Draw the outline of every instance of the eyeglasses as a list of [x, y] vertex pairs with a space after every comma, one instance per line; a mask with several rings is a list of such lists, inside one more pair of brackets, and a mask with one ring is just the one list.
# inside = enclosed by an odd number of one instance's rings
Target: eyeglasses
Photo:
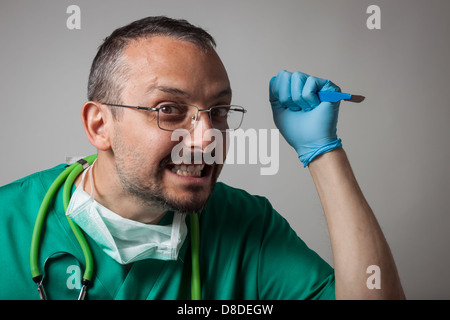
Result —
[[133, 109], [157, 112], [157, 122], [160, 129], [168, 131], [173, 131], [179, 129], [192, 129], [199, 116], [199, 112], [208, 112], [211, 126], [211, 128], [217, 129], [223, 132], [227, 130], [234, 130], [239, 128], [242, 122], [244, 115], [247, 111], [247, 110], [240, 106], [234, 105], [224, 105], [214, 106], [208, 109], [200, 109], [196, 106], [187, 104], [177, 104], [173, 103], [167, 104], [163, 104], [158, 107], [152, 107], [130, 106], [118, 104], [102, 103], [105, 105], [116, 107], [132, 108]]

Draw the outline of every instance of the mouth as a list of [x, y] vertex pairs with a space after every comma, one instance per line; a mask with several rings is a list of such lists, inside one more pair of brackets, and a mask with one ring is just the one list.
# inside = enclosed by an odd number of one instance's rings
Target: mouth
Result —
[[166, 167], [169, 171], [177, 175], [177, 176], [191, 178], [204, 178], [209, 177], [212, 171], [212, 167], [213, 166], [202, 163], [204, 164], [182, 164], [178, 165], [172, 164], [168, 164]]

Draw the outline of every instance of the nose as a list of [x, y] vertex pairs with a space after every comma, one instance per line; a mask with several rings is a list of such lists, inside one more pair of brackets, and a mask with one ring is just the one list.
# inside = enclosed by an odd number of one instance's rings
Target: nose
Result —
[[211, 123], [209, 114], [210, 110], [208, 109], [204, 110], [200, 109], [199, 111], [198, 109], [198, 113], [194, 123], [194, 130], [197, 125], [197, 123], [202, 123], [202, 127], [207, 129], [211, 129]]
[[[191, 147], [201, 148], [203, 149], [212, 142], [208, 138], [208, 133], [212, 128], [210, 120], [209, 113], [207, 112], [201, 112], [205, 110], [199, 110], [199, 112], [196, 120], [195, 120], [193, 129], [191, 133], [192, 134], [191, 141]], [[204, 111], [209, 111], [208, 109]]]

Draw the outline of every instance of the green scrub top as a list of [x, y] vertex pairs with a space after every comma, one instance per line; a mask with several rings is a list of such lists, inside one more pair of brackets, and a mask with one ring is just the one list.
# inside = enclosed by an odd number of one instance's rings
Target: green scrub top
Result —
[[[245, 299], [334, 299], [334, 270], [302, 241], [291, 228], [286, 220], [274, 210], [267, 199], [218, 182], [206, 207], [200, 214], [200, 269], [202, 298], [214, 300]], [[0, 299], [39, 299], [37, 287], [31, 277], [29, 260], [31, 239], [38, 210], [46, 192], [53, 181], [65, 169], [64, 163], [51, 169], [33, 174], [0, 188], [0, 269], [2, 276], [0, 283]], [[86, 236], [93, 252], [95, 266], [93, 282], [89, 286], [86, 299], [190, 299], [191, 273], [190, 230], [175, 262], [149, 259], [136, 262], [130, 266], [121, 265], [104, 253], [90, 237]], [[84, 269], [84, 257], [78, 242], [72, 232], [65, 215], [62, 202], [62, 187], [49, 208], [41, 241], [39, 259], [41, 271], [44, 275], [44, 287], [48, 299], [77, 299], [81, 286], [81, 279]], [[160, 221], [162, 225], [171, 224], [173, 214], [169, 213]]]

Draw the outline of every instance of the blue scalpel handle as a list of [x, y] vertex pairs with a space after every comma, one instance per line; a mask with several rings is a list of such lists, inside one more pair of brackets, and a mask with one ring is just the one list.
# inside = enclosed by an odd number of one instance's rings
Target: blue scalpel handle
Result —
[[341, 100], [342, 100], [359, 103], [363, 101], [366, 97], [359, 95], [352, 95], [347, 93], [327, 91], [317, 92], [319, 98], [321, 102], [337, 102]]

